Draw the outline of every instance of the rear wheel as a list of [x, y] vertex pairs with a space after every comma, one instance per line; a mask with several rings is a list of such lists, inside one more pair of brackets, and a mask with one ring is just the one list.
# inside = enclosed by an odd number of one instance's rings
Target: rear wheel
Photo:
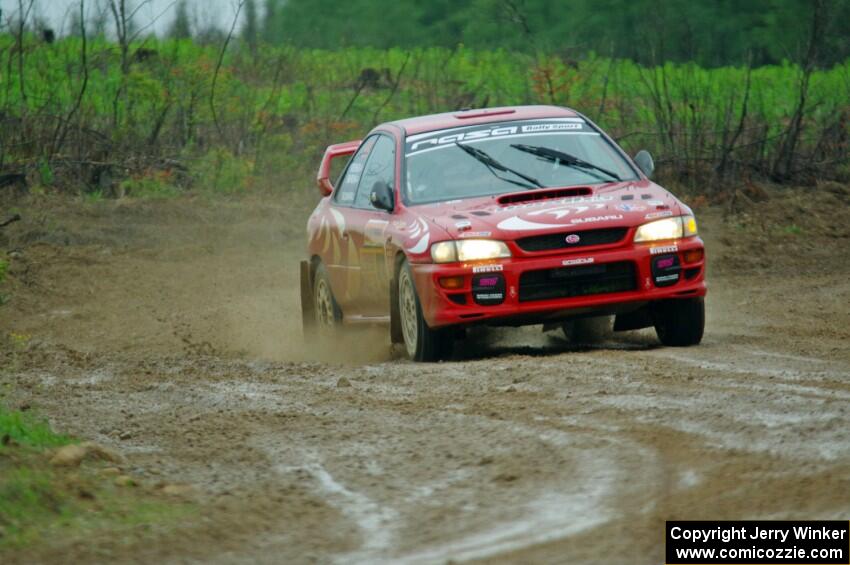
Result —
[[329, 278], [323, 264], [319, 263], [316, 268], [314, 279], [313, 291], [314, 305], [315, 327], [318, 334], [322, 337], [332, 337], [338, 330], [341, 324], [342, 318], [342, 313], [333, 295]]
[[444, 329], [431, 329], [424, 318], [421, 305], [413, 280], [412, 272], [408, 263], [404, 261], [400, 266], [398, 278], [398, 312], [405, 348], [410, 359], [417, 361], [437, 361], [450, 355], [453, 343], [451, 333]]
[[664, 301], [653, 305], [652, 314], [657, 335], [662, 344], [669, 346], [676, 346], [681, 347], [699, 344], [703, 336], [705, 319], [704, 306], [704, 301], [702, 297], [696, 298]]

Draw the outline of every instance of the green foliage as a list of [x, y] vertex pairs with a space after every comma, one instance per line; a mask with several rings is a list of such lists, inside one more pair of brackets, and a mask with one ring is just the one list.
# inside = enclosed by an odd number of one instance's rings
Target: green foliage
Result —
[[38, 170], [40, 181], [42, 186], [49, 186], [53, 184], [54, 176], [50, 164], [47, 160], [41, 159], [38, 164]]
[[91, 534], [100, 534], [128, 532], [144, 524], [168, 522], [185, 516], [189, 508], [149, 500], [145, 495], [117, 487], [85, 465], [69, 475], [60, 469], [49, 466], [43, 450], [72, 443], [71, 437], [53, 432], [47, 424], [30, 414], [9, 410], [0, 404], [0, 477], [0, 560], [4, 560], [7, 551], [25, 551], [43, 542], [46, 536], [58, 536], [75, 541], [90, 540]]
[[[647, 0], [429, 0], [396, 0], [392, 3], [369, 0], [269, 0], [271, 16], [265, 19], [264, 37], [273, 42], [311, 48], [336, 49], [353, 46], [382, 48], [439, 46], [452, 48], [461, 44], [478, 49], [500, 48], [531, 53], [540, 51], [569, 53], [575, 59], [593, 52], [650, 64], [693, 61], [701, 65], [716, 66], [742, 64], [751, 56], [756, 64], [780, 64], [783, 60], [803, 55], [809, 37], [815, 2], [808, 0]], [[850, 20], [850, 3], [845, 0], [823, 0], [821, 64], [831, 65], [850, 57], [850, 27], [841, 24]]]
[[[8, 268], [9, 264], [6, 260], [0, 259], [0, 284], [2, 284], [6, 278]], [[0, 292], [0, 306], [2, 306], [9, 301], [9, 296]]]
[[225, 149], [218, 148], [210, 151], [200, 159], [195, 168], [196, 175], [193, 183], [201, 190], [217, 193], [233, 193], [243, 191], [250, 188], [252, 184], [252, 179], [251, 175], [252, 167], [251, 163], [245, 159], [237, 157]]
[[[676, 175], [698, 185], [719, 171], [784, 178], [833, 178], [846, 173], [850, 75], [850, 61], [806, 74], [801, 67], [788, 62], [749, 69], [743, 65], [708, 68], [691, 63], [639, 64], [632, 60], [588, 55], [578, 59], [545, 50], [520, 51], [435, 47], [394, 48], [353, 47], [329, 51], [258, 43], [253, 53], [235, 46], [226, 53], [212, 92], [220, 46], [202, 45], [186, 39], [148, 39], [130, 48], [133, 53], [146, 52], [145, 59], [134, 55], [127, 72], [122, 71], [118, 47], [100, 37], [88, 41], [89, 77], [82, 91], [81, 37], [66, 37], [50, 45], [29, 38], [25, 49], [23, 94], [16, 63], [9, 73], [0, 73], [0, 111], [6, 120], [20, 120], [21, 127], [0, 128], [0, 146], [6, 148], [4, 166], [11, 170], [36, 170], [42, 184], [98, 195], [169, 196], [185, 189], [229, 193], [264, 185], [277, 188], [308, 187], [324, 148], [331, 143], [360, 138], [378, 122], [469, 107], [543, 103], [569, 106], [582, 111], [617, 138], [629, 152], [645, 148], [655, 155], [660, 175]], [[0, 56], [14, 57], [15, 47], [12, 36], [0, 34]], [[434, 22], [442, 21], [438, 9], [421, 5], [421, 17]], [[799, 109], [800, 86], [808, 75], [805, 107]], [[799, 132], [789, 130], [798, 111], [801, 115]], [[180, 179], [162, 178], [179, 172]]]
[[175, 196], [180, 193], [179, 189], [172, 184], [172, 176], [169, 171], [154, 171], [142, 175], [136, 176], [126, 179], [120, 183], [120, 193], [126, 196], [141, 198], [166, 198]]
[[186, 0], [180, 0], [177, 4], [175, 10], [175, 17], [168, 31], [168, 36], [175, 39], [187, 39], [191, 37], [191, 27], [189, 14]]
[[[4, 443], [12, 440], [22, 445], [38, 448], [54, 447], [67, 444], [71, 441], [68, 436], [57, 434], [51, 430], [48, 424], [28, 412], [12, 411], [0, 404], [0, 438], [8, 438]], [[4, 448], [0, 443], [0, 454]]]

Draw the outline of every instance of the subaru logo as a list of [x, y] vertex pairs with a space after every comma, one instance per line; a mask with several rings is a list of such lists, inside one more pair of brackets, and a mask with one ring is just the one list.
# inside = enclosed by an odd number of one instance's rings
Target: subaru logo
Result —
[[571, 234], [567, 236], [566, 236], [565, 240], [567, 244], [577, 244], [580, 240], [580, 236], [576, 234]]

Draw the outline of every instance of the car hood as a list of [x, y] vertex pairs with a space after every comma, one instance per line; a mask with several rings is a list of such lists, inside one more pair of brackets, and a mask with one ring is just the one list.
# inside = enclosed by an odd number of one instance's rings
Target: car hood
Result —
[[444, 230], [453, 238], [486, 237], [509, 240], [530, 235], [613, 227], [631, 227], [656, 219], [691, 212], [667, 190], [647, 180], [642, 180], [598, 187], [572, 187], [544, 189], [415, 206], [410, 209]]

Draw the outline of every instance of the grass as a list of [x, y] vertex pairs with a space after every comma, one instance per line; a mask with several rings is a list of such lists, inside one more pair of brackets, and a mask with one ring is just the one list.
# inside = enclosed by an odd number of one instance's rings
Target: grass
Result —
[[[82, 80], [81, 38], [69, 37], [48, 44], [33, 34], [24, 38], [24, 57], [0, 76], [0, 112], [21, 126], [0, 129], [0, 143], [9, 149], [3, 166], [10, 171], [30, 170], [31, 182], [41, 190], [88, 192], [101, 187], [92, 199], [120, 195], [142, 198], [166, 198], [187, 190], [229, 194], [264, 188], [283, 190], [309, 186], [326, 144], [361, 137], [378, 122], [467, 107], [546, 103], [571, 106], [582, 111], [620, 141], [629, 153], [646, 148], [655, 154], [660, 173], [703, 189], [718, 165], [764, 177], [784, 161], [789, 146], [797, 154], [789, 174], [817, 173], [841, 182], [849, 173], [846, 145], [850, 61], [811, 73], [798, 139], [788, 140], [789, 126], [797, 115], [803, 69], [791, 63], [748, 69], [744, 67], [701, 68], [691, 63], [650, 66], [590, 55], [576, 62], [552, 53], [519, 53], [502, 50], [345, 48], [331, 51], [264, 46], [255, 53], [235, 48], [228, 51], [212, 88], [220, 46], [151, 38], [133, 46], [156, 54], [123, 70], [116, 45], [100, 37], [87, 41], [88, 78]], [[14, 36], [0, 32], [0, 50], [13, 60], [18, 48]], [[379, 71], [387, 76], [367, 85], [361, 77]]]
[[[0, 563], [5, 555], [32, 556], [31, 552], [88, 539], [94, 534], [120, 534], [137, 530], [138, 526], [173, 522], [188, 511], [186, 506], [162, 501], [142, 489], [116, 486], [110, 478], [99, 471], [102, 464], [84, 463], [82, 467], [70, 469], [53, 467], [49, 463], [50, 449], [75, 442], [72, 437], [56, 432], [43, 420], [29, 412], [11, 410], [0, 404]], [[129, 539], [125, 534], [120, 539]]]
[[[4, 260], [0, 258], [0, 284], [2, 284], [5, 279], [9, 264]], [[4, 305], [8, 301], [8, 297], [4, 294], [0, 293], [0, 306]]]
[[13, 411], [7, 409], [0, 405], [0, 436], [4, 445], [0, 447], [0, 454], [5, 449], [9, 449], [6, 445], [13, 441], [21, 445], [39, 449], [55, 447], [71, 443], [71, 438], [54, 432], [47, 423], [34, 417], [27, 412]]

